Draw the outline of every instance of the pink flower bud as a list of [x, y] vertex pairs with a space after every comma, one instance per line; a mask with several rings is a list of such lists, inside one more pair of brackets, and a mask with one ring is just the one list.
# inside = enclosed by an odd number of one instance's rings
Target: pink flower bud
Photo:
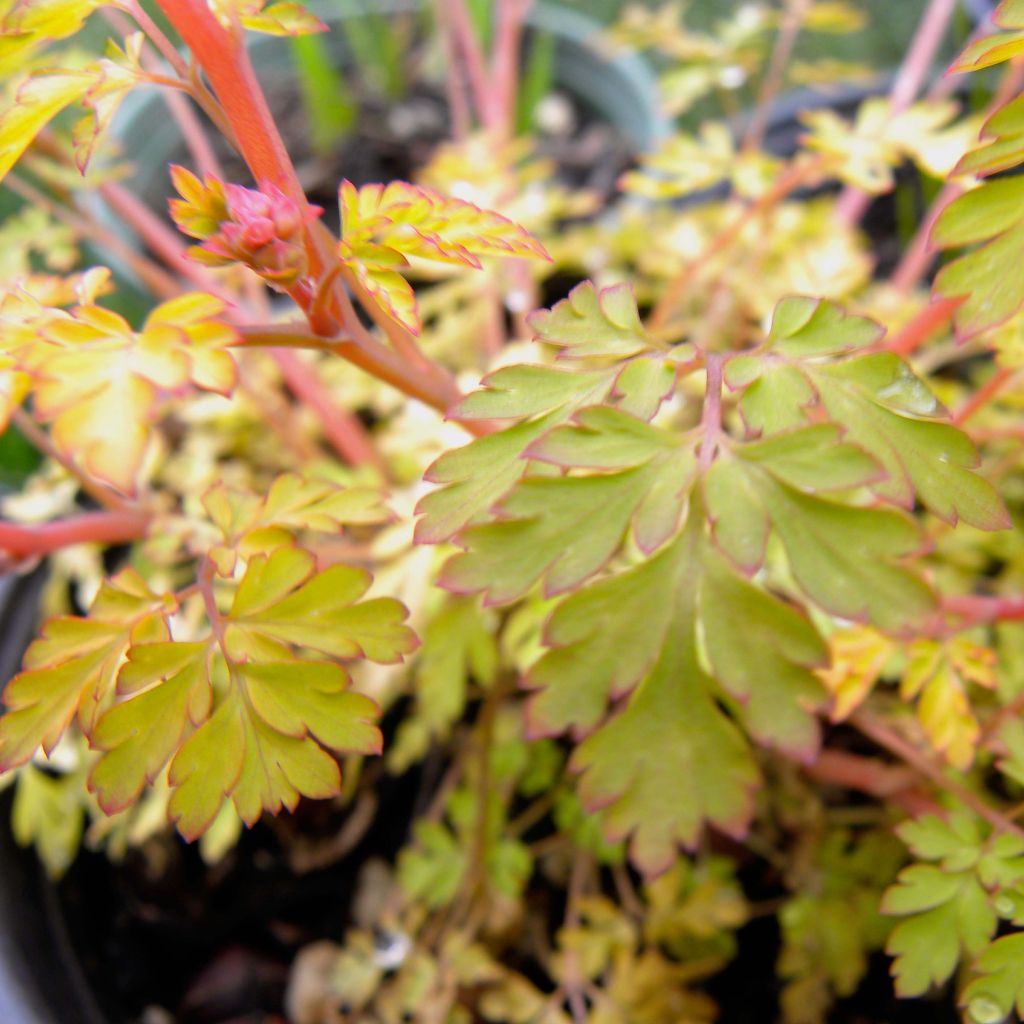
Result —
[[215, 232], [206, 236], [195, 255], [206, 262], [221, 264], [240, 262], [249, 267], [274, 286], [286, 288], [294, 284], [309, 272], [303, 237], [305, 223], [321, 214], [323, 209], [313, 206], [302, 207], [274, 184], [264, 183], [258, 191], [235, 184], [222, 185], [224, 218], [220, 221]]

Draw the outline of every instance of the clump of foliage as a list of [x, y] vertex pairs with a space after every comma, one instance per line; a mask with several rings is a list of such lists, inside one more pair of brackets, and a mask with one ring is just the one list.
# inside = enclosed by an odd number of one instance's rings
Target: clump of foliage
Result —
[[[943, 80], [924, 96], [942, 4], [931, 4], [890, 96], [867, 99], [849, 121], [829, 110], [807, 114], [798, 151], [783, 158], [763, 146], [779, 90], [845, 70], [789, 60], [800, 32], [856, 32], [864, 22], [853, 4], [806, 0], [749, 6], [708, 34], [689, 29], [679, 4], [628, 11], [607, 43], [660, 50], [675, 111], [719, 94], [754, 111], [743, 131], [718, 120], [674, 137], [624, 177], [614, 215], [594, 220], [595, 197], [569, 194], [514, 130], [524, 0], [435, 5], [454, 132], [415, 182], [338, 183], [339, 234], [307, 198], [249, 61], [246, 33], [304, 36], [326, 27], [296, 2], [157, 0], [158, 18], [134, 0], [0, 0], [5, 91], [0, 123], [0, 176], [22, 205], [4, 223], [0, 396], [3, 424], [40, 450], [44, 463], [6, 503], [0, 545], [11, 572], [51, 560], [46, 620], [4, 693], [0, 766], [15, 786], [14, 829], [60, 874], [82, 840], [115, 856], [175, 829], [211, 862], [226, 856], [245, 826], [309, 799], [335, 801], [342, 857], [388, 808], [374, 795], [383, 772], [411, 777], [426, 758], [443, 767], [393, 863], [367, 865], [345, 943], [313, 946], [296, 961], [288, 1011], [298, 1024], [396, 1020], [679, 1024], [715, 1020], [719, 1009], [703, 985], [738, 956], [740, 930], [758, 912], [777, 915], [782, 1018], [791, 1024], [822, 1021], [886, 950], [900, 997], [945, 990], [974, 1024], [1024, 1018], [1024, 549], [1014, 523], [1024, 500], [1019, 418], [1024, 341], [1024, 99], [1024, 2], [1005, 0], [952, 70], [998, 72], [986, 112], [961, 111]], [[165, 90], [191, 165], [167, 167], [170, 221], [127, 190], [108, 130], [125, 95], [148, 85]], [[936, 197], [889, 276], [876, 275], [859, 222], [870, 198], [891, 192], [908, 170]], [[249, 167], [246, 182], [229, 181], [194, 107]], [[101, 58], [74, 42], [88, 18], [116, 36]], [[541, 308], [543, 291], [570, 277], [580, 282]], [[104, 203], [132, 230], [128, 239], [98, 213]]]

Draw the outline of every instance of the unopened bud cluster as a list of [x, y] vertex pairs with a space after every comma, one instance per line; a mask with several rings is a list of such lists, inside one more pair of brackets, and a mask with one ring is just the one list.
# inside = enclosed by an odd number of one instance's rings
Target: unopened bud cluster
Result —
[[303, 239], [304, 223], [322, 213], [320, 207], [302, 207], [273, 184], [265, 183], [257, 190], [208, 178], [203, 183], [182, 168], [175, 168], [174, 181], [183, 198], [172, 200], [170, 206], [172, 216], [183, 232], [201, 240], [201, 244], [189, 250], [192, 257], [212, 267], [240, 263], [249, 267], [274, 286], [284, 289], [296, 284], [308, 272], [308, 261]]

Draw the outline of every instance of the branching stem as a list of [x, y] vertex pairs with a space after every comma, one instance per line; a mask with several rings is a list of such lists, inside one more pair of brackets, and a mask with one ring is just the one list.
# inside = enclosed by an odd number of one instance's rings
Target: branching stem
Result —
[[961, 426], [994, 399], [999, 393], [1019, 379], [1021, 372], [1020, 368], [1010, 367], [1002, 367], [997, 370], [987, 382], [967, 399], [964, 404], [957, 409], [953, 415], [953, 423]]
[[959, 781], [950, 777], [946, 770], [928, 757], [886, 724], [862, 708], [848, 718], [848, 722], [878, 745], [909, 765], [939, 788], [947, 792], [992, 825], [998, 832], [1009, 832], [1024, 840], [1024, 829], [1013, 822], [1002, 812], [992, 807], [977, 794]]
[[722, 427], [722, 396], [724, 356], [718, 353], [708, 353], [705, 358], [707, 382], [701, 422], [702, 434], [699, 456], [699, 465], [701, 472], [706, 473], [713, 463], [718, 447], [718, 442]]
[[44, 556], [71, 545], [82, 543], [114, 544], [131, 542], [144, 537], [151, 520], [149, 514], [136, 508], [85, 513], [61, 520], [30, 526], [0, 521], [0, 550], [13, 559]]
[[770, 210], [797, 189], [813, 180], [822, 171], [823, 159], [809, 159], [792, 164], [777, 178], [773, 186], [755, 201], [747, 206], [711, 243], [699, 257], [685, 264], [669, 282], [649, 318], [648, 327], [653, 332], [660, 332], [668, 326], [697, 274], [711, 261], [735, 242], [749, 223]]
[[77, 480], [81, 488], [100, 505], [109, 510], [114, 511], [136, 510], [138, 507], [86, 473], [69, 457], [58, 449], [45, 431], [41, 429], [24, 409], [19, 407], [14, 409], [11, 414], [11, 421], [20, 433], [42, 454], [55, 461]]

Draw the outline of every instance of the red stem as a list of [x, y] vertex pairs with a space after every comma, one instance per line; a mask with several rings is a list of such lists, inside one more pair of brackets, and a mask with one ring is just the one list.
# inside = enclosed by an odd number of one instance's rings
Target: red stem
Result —
[[953, 414], [953, 421], [956, 425], [961, 426], [979, 411], [1018, 376], [1020, 372], [1018, 368], [1002, 367]]
[[525, 17], [533, 0], [499, 0], [495, 33], [492, 51], [492, 94], [495, 122], [491, 127], [505, 139], [513, 135], [515, 112], [515, 106], [518, 88], [519, 53]]
[[[331, 352], [344, 358], [411, 397], [421, 401], [443, 413], [447, 412], [458, 398], [445, 389], [411, 371], [406, 362], [390, 349], [371, 338], [361, 343], [344, 336], [331, 339], [315, 334], [303, 323], [242, 326], [238, 328], [242, 346], [269, 348], [307, 348]], [[478, 436], [492, 432], [494, 428], [488, 421], [458, 420], [471, 433]]]
[[954, 616], [960, 628], [968, 628], [978, 625], [1000, 621], [1015, 621], [1024, 620], [1024, 596], [999, 596], [968, 595], [945, 598], [943, 602], [944, 611]]
[[950, 323], [956, 310], [964, 301], [962, 296], [950, 299], [937, 299], [924, 307], [887, 343], [882, 346], [887, 350], [902, 356], [908, 356], [919, 348], [937, 332]]
[[353, 415], [339, 406], [322, 384], [314, 369], [297, 356], [294, 352], [277, 350], [272, 354], [289, 388], [297, 398], [314, 411], [319, 417], [325, 436], [342, 458], [353, 465], [373, 465], [386, 475], [386, 467], [362, 425]]
[[991, 824], [999, 832], [1009, 832], [1024, 839], [1024, 830], [1015, 824], [1001, 811], [991, 806], [975, 792], [948, 774], [945, 768], [937, 764], [887, 724], [864, 710], [859, 710], [850, 717], [849, 722], [863, 734], [880, 746], [905, 762], [938, 787], [945, 790]]
[[155, 0], [164, 14], [188, 46], [205, 73], [231, 125], [243, 156], [257, 182], [271, 182], [304, 206], [307, 201], [284, 143], [281, 138], [251, 64], [240, 32], [232, 32], [222, 26], [204, 0]]
[[934, 800], [921, 790], [917, 775], [909, 768], [886, 764], [871, 758], [843, 751], [826, 749], [822, 751], [816, 760], [805, 767], [805, 772], [817, 781], [865, 793], [878, 799], [892, 802], [910, 814], [915, 816], [930, 810], [934, 811], [937, 805]]
[[[930, 0], [895, 80], [890, 95], [890, 109], [893, 116], [908, 108], [920, 90], [933, 65], [956, 6], [956, 0]], [[852, 225], [859, 221], [872, 200], [870, 195], [849, 185], [841, 194], [836, 204], [836, 215], [843, 224]]]
[[717, 353], [708, 353], [705, 357], [707, 380], [702, 419], [702, 437], [699, 454], [699, 464], [702, 472], [706, 472], [712, 465], [718, 446], [718, 439], [721, 432], [722, 418], [723, 356]]
[[140, 510], [125, 509], [93, 512], [34, 526], [25, 526], [0, 520], [0, 549], [9, 556], [19, 559], [34, 556], [42, 556], [71, 545], [81, 543], [120, 543], [133, 541], [145, 536], [151, 517]]

